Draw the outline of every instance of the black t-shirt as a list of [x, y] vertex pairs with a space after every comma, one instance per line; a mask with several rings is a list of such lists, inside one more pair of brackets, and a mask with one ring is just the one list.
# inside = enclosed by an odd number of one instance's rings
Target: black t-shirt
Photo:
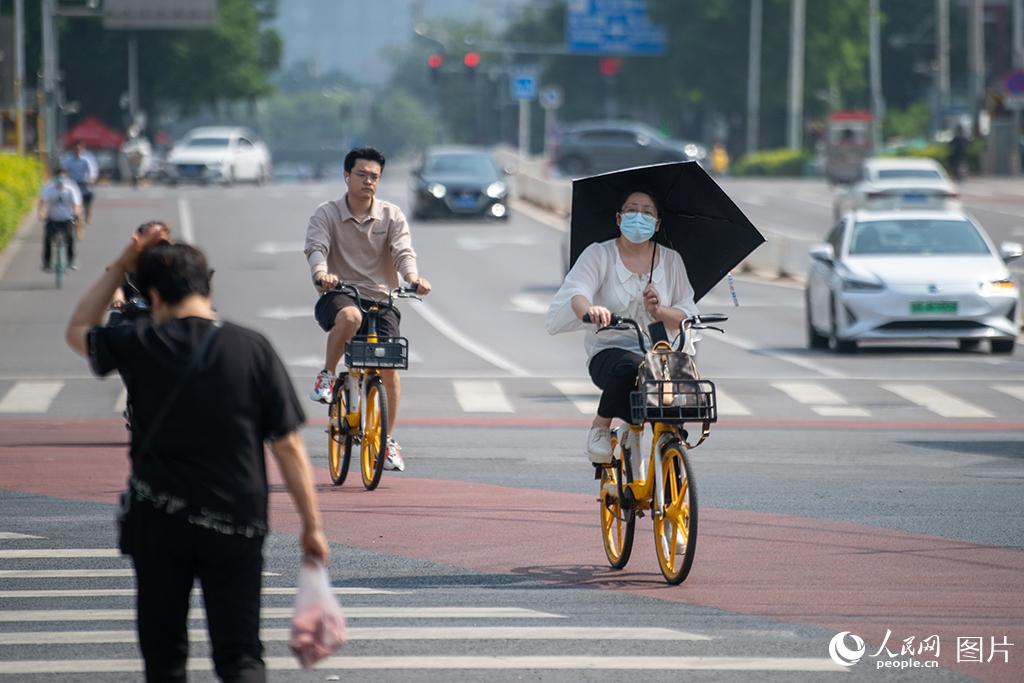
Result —
[[263, 442], [295, 431], [306, 419], [284, 366], [267, 339], [257, 332], [226, 322], [215, 332], [199, 367], [188, 377], [147, 446], [145, 454], [139, 452], [155, 419], [185, 372], [213, 321], [192, 317], [156, 324], [146, 317], [125, 325], [93, 328], [89, 335], [89, 357], [94, 372], [102, 377], [116, 369], [124, 377], [134, 410], [131, 450], [132, 474], [157, 493], [184, 499], [192, 515], [229, 518], [231, 522], [266, 527], [268, 487]]

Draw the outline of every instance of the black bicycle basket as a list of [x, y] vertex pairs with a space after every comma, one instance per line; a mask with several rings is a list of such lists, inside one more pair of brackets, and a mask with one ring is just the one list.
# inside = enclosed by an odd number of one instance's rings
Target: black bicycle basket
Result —
[[684, 353], [657, 347], [647, 353], [639, 369], [636, 390], [630, 395], [631, 420], [635, 425], [647, 421], [674, 422], [717, 422], [717, 403], [713, 381], [701, 380], [692, 357]]
[[370, 342], [364, 337], [357, 337], [347, 343], [345, 353], [345, 363], [348, 368], [385, 368], [408, 369], [408, 339], [403, 337], [381, 337], [375, 342]]
[[659, 380], [647, 379], [638, 386], [638, 390], [631, 393], [631, 420], [635, 425], [645, 421], [674, 422], [717, 422], [717, 401], [714, 383], [708, 380]]

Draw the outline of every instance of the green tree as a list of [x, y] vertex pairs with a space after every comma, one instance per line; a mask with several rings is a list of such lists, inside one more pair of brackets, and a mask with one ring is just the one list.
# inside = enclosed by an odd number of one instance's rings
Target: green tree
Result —
[[[282, 53], [281, 36], [265, 25], [276, 13], [277, 0], [219, 0], [217, 24], [210, 30], [184, 31], [138, 31], [140, 100], [142, 108], [153, 114], [164, 108], [187, 114], [206, 106], [234, 100], [251, 100], [271, 93], [270, 76], [278, 67]], [[80, 102], [82, 114], [96, 115], [112, 124], [124, 123], [120, 98], [127, 90], [127, 57], [129, 32], [119, 30], [105, 30], [99, 18], [61, 18], [58, 22], [60, 63], [66, 100]], [[26, 2], [26, 73], [30, 74], [28, 87], [36, 87], [35, 78], [41, 61], [40, 18], [39, 3]]]

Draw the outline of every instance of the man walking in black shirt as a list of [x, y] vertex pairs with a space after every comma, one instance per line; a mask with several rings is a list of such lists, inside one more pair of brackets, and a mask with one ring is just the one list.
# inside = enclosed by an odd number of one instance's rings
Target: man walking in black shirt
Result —
[[[312, 471], [299, 429], [305, 417], [281, 361], [263, 335], [235, 324], [217, 322], [210, 298], [210, 272], [203, 254], [191, 245], [166, 243], [162, 230], [132, 237], [132, 242], [80, 301], [67, 327], [67, 341], [102, 377], [116, 369], [125, 377], [133, 399], [134, 419], [131, 446], [130, 506], [121, 530], [121, 549], [132, 557], [137, 579], [137, 626], [148, 681], [186, 681], [187, 621], [193, 580], [198, 579], [202, 587], [216, 673], [223, 681], [266, 681], [259, 631], [262, 548], [267, 529], [268, 486], [263, 444], [268, 441], [302, 521], [301, 545], [306, 558], [326, 563], [329, 553], [315, 499]], [[102, 327], [105, 310], [126, 272], [136, 272], [136, 286], [150, 298], [153, 316], [130, 325]]]

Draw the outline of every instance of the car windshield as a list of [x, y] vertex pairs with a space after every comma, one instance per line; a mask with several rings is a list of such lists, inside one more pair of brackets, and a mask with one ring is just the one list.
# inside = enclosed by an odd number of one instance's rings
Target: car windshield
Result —
[[424, 174], [455, 174], [492, 178], [497, 176], [496, 169], [491, 159], [487, 155], [473, 154], [439, 154], [428, 157], [424, 170]]
[[895, 220], [877, 220], [857, 223], [854, 228], [849, 250], [850, 256], [879, 255], [986, 255], [990, 253], [987, 245], [973, 224], [965, 220], [947, 219], [899, 219]]
[[187, 145], [191, 147], [227, 147], [231, 143], [229, 138], [216, 137], [201, 137], [189, 140]]
[[942, 175], [938, 171], [926, 169], [882, 169], [877, 172], [878, 179], [942, 179]]

